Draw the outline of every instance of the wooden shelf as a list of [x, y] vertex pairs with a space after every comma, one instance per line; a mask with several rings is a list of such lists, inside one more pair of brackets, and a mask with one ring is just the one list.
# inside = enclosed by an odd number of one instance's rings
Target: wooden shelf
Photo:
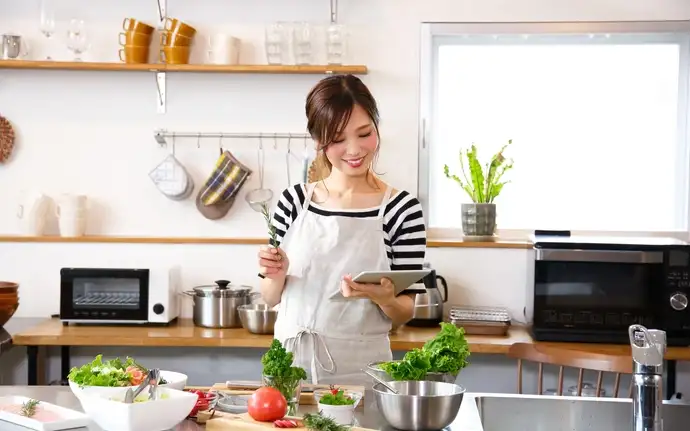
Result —
[[[268, 244], [268, 238], [228, 238], [206, 237], [154, 237], [132, 236], [89, 236], [77, 237], [41, 236], [0, 235], [0, 242], [23, 243], [102, 243], [147, 244], [222, 244], [253, 245]], [[490, 248], [513, 249], [528, 249], [532, 247], [531, 242], [511, 241], [475, 242], [468, 242], [460, 240], [438, 240], [430, 239], [426, 242], [428, 247], [455, 248]]]
[[199, 64], [170, 65], [162, 64], [133, 64], [102, 62], [78, 62], [44, 61], [0, 60], [0, 69], [45, 70], [99, 71], [170, 72], [209, 73], [235, 73], [258, 74], [329, 74], [334, 73], [367, 74], [368, 70], [366, 66], [360, 65], [344, 65], [340, 66], [332, 65], [221, 65]]

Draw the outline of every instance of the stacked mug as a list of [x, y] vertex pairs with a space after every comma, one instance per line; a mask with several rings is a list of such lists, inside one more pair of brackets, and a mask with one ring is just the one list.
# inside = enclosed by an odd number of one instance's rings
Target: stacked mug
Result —
[[125, 18], [123, 22], [123, 31], [119, 35], [119, 42], [122, 47], [119, 51], [120, 60], [126, 63], [135, 63], [144, 64], [149, 62], [149, 49], [152, 37], [154, 31], [154, 27], [132, 18]]
[[87, 198], [83, 195], [79, 195], [63, 194], [57, 201], [56, 215], [58, 216], [60, 235], [64, 237], [74, 237], [83, 236], [86, 228], [87, 208], [86, 209]]
[[175, 18], [165, 18], [164, 24], [160, 36], [160, 61], [167, 64], [188, 64], [189, 62], [191, 48], [194, 37], [196, 33], [196, 29], [185, 23]]

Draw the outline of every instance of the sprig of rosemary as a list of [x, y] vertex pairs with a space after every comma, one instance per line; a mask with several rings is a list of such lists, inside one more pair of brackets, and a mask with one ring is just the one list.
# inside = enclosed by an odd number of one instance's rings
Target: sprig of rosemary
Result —
[[40, 401], [34, 399], [30, 399], [29, 401], [23, 403], [22, 406], [20, 413], [22, 416], [29, 417], [29, 418], [35, 415], [37, 407], [40, 402]]
[[307, 428], [312, 431], [349, 431], [351, 428], [347, 426], [338, 424], [332, 418], [327, 416], [323, 416], [321, 413], [317, 414], [312, 414], [306, 413], [303, 418], [304, 423]]
[[272, 222], [272, 217], [267, 203], [263, 203], [261, 207], [262, 207], [262, 215], [263, 215], [268, 228], [269, 238], [270, 238], [269, 242], [273, 247], [277, 247], [278, 243], [276, 229]]

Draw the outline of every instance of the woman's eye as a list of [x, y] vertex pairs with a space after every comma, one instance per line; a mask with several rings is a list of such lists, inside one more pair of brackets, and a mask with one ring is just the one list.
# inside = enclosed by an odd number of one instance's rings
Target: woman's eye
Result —
[[334, 139], [333, 144], [339, 144], [344, 142], [344, 139], [337, 139], [339, 140], [335, 140]]
[[361, 135], [360, 134], [360, 138], [365, 138], [371, 136], [372, 132], [370, 131], [365, 134]]

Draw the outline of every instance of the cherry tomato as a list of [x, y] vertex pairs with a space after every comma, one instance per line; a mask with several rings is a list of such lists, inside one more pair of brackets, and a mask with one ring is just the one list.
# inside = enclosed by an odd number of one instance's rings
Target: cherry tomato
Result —
[[283, 418], [287, 411], [287, 402], [284, 396], [277, 389], [269, 387], [261, 387], [252, 394], [248, 401], [248, 413], [253, 419], [262, 422], [271, 422]]

